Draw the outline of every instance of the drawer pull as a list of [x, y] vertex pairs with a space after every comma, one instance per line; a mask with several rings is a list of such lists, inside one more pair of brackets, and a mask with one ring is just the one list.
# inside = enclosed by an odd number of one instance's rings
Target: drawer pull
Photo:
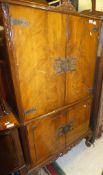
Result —
[[72, 122], [68, 124], [67, 124], [64, 129], [64, 134], [68, 133], [69, 131], [73, 130], [73, 123]]
[[64, 135], [70, 131], [73, 130], [73, 122], [70, 122], [70, 123], [66, 125], [59, 128], [58, 129], [58, 135], [59, 137]]
[[64, 135], [64, 130], [65, 126], [63, 126], [57, 129], [59, 130], [56, 132], [59, 134], [57, 134], [59, 137]]

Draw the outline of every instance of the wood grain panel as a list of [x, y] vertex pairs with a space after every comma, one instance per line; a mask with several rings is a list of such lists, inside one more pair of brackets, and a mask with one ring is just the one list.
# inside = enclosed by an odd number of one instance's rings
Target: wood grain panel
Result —
[[66, 144], [67, 146], [72, 143], [81, 136], [88, 131], [90, 122], [90, 118], [91, 106], [91, 99], [87, 100], [89, 101], [85, 101], [82, 103], [80, 103], [76, 105], [67, 111], [67, 121], [68, 125], [70, 123], [72, 123], [73, 127], [73, 129], [69, 131], [66, 135]]
[[55, 60], [61, 57], [65, 57], [66, 28], [66, 22], [65, 15], [57, 13], [40, 10], [33, 9], [24, 7], [18, 7], [10, 6], [10, 13], [12, 24], [14, 19], [25, 20], [24, 24], [19, 24], [12, 25], [14, 43], [17, 60], [17, 65], [19, 74], [20, 88], [24, 111], [27, 111], [31, 109], [36, 109], [36, 111], [31, 114], [28, 114], [25, 118], [26, 121], [32, 118], [48, 112], [53, 110], [56, 108], [61, 107], [64, 103], [65, 79], [65, 73], [57, 75], [55, 68]]
[[[66, 74], [66, 103], [71, 103], [79, 99], [87, 96], [91, 94], [93, 90], [93, 86], [95, 67], [96, 61], [97, 47], [98, 41], [99, 21], [93, 20], [88, 20], [87, 18], [83, 18], [74, 16], [69, 16], [68, 19], [68, 28], [69, 32], [68, 36], [67, 53], [67, 57], [72, 58], [70, 59], [74, 58], [76, 67], [74, 71], [71, 71]], [[93, 23], [94, 21], [94, 25]]]
[[66, 122], [66, 116], [65, 112], [61, 112], [54, 115], [49, 116], [45, 118], [39, 119], [34, 122], [33, 122], [27, 126], [28, 132], [28, 136], [30, 151], [31, 156], [32, 164], [36, 164], [38, 161], [39, 163], [41, 162], [48, 159], [57, 153], [61, 154], [60, 153], [65, 149], [65, 135], [61, 135], [60, 132], [60, 128], [65, 126]]

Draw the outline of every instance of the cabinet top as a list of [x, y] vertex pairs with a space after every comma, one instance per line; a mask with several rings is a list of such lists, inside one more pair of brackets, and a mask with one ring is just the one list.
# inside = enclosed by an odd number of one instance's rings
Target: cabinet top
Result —
[[93, 12], [89, 10], [84, 11], [79, 13], [80, 12], [76, 12], [74, 7], [72, 6], [70, 2], [66, 4], [62, 4], [58, 6], [49, 6], [48, 4], [44, 3], [42, 3], [42, 1], [35, 0], [35, 3], [34, 0], [0, 0], [0, 2], [5, 4], [5, 3], [9, 4], [18, 5], [26, 7], [29, 7], [39, 9], [50, 11], [58, 12], [62, 13], [67, 14], [78, 16], [90, 18], [96, 19], [103, 20], [103, 12], [99, 12], [95, 11], [95, 13], [93, 10]]
[[14, 4], [18, 5], [31, 7], [33, 8], [37, 8], [50, 11], [65, 12], [63, 13], [72, 12], [72, 13], [76, 12], [75, 8], [73, 6], [70, 2], [61, 4], [62, 5], [56, 6], [49, 6], [47, 2], [46, 4], [46, 1], [42, 0], [34, 0], [36, 1], [32, 0], [0, 0], [0, 2], [5, 3]]

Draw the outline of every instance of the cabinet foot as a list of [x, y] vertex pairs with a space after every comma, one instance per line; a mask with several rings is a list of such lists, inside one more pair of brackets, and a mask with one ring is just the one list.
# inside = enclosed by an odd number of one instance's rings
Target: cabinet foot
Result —
[[94, 142], [93, 135], [91, 134], [87, 136], [86, 139], [85, 143], [87, 147], [91, 147], [91, 146]]
[[91, 147], [92, 143], [88, 140], [86, 140], [85, 143], [87, 147]]

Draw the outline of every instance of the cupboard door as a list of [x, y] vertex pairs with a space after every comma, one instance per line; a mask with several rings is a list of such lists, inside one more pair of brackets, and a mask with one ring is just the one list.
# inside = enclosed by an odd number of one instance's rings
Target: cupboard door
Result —
[[[14, 6], [10, 6], [10, 12], [11, 20], [13, 35], [13, 42], [15, 47], [16, 57], [17, 66], [19, 79], [21, 96], [25, 115], [25, 120], [28, 120], [51, 111], [62, 106], [64, 103], [65, 79], [65, 73], [60, 74], [60, 70], [59, 59], [61, 57], [65, 57], [66, 30], [66, 19], [65, 14], [56, 13], [32, 8], [24, 7], [17, 6], [16, 9]], [[15, 21], [20, 21], [16, 24], [15, 26]], [[21, 25], [20, 23], [21, 20]]]
[[70, 126], [70, 131], [69, 129], [66, 135], [66, 144], [67, 146], [73, 142], [75, 141], [89, 130], [90, 119], [91, 105], [91, 100], [87, 100], [89, 101], [85, 101], [76, 105], [75, 105], [68, 110], [67, 113], [67, 126]]
[[63, 134], [62, 129], [65, 126], [66, 122], [66, 116], [64, 112], [49, 116], [39, 119], [38, 119], [33, 123], [32, 123], [27, 126], [28, 134], [29, 147], [31, 158], [32, 164], [36, 164], [40, 162], [47, 161], [50, 157], [54, 156], [55, 158], [56, 153], [58, 154], [62, 153], [62, 152], [65, 148], [65, 134]]
[[94, 77], [95, 71], [96, 62], [98, 43], [98, 33], [100, 24], [98, 20], [91, 20], [87, 18], [75, 16], [69, 16], [68, 19], [68, 30], [69, 30], [67, 47], [67, 51], [66, 56], [67, 54], [67, 59], [69, 62], [70, 68], [66, 75], [66, 102], [67, 104], [83, 98], [91, 94], [92, 94]]

